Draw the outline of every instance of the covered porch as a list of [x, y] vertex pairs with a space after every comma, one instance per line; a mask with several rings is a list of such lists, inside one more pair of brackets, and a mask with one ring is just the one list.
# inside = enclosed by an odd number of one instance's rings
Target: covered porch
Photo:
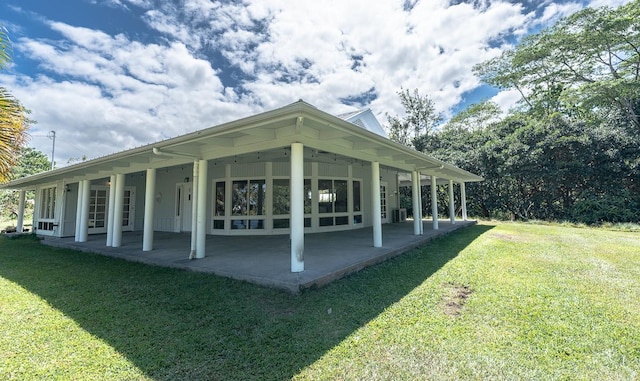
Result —
[[440, 221], [438, 230], [432, 229], [432, 220], [423, 220], [424, 235], [414, 235], [412, 229], [413, 221], [383, 225], [382, 232], [384, 238], [382, 247], [371, 247], [372, 226], [354, 230], [309, 234], [305, 236], [305, 261], [308, 265], [303, 272], [290, 272], [290, 240], [288, 235], [260, 236], [206, 236], [206, 256], [198, 260], [189, 260], [189, 242], [192, 236], [188, 233], [156, 232], [154, 251], [142, 251], [141, 231], [123, 233], [121, 247], [108, 247], [104, 245], [105, 235], [91, 235], [86, 242], [75, 242], [73, 237], [64, 238], [44, 237], [43, 243], [53, 246], [74, 249], [154, 265], [208, 273], [296, 293], [302, 290], [321, 286], [354, 272], [402, 254], [435, 238], [467, 226], [473, 225], [476, 221], [456, 221], [455, 225], [448, 221]]

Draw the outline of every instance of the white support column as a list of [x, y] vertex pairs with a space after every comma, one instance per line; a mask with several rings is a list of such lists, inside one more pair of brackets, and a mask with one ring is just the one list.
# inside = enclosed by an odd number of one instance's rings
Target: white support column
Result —
[[78, 181], [78, 187], [76, 207], [76, 218], [75, 235], [74, 239], [76, 243], [80, 241], [80, 228], [82, 221], [81, 222], [82, 210], [82, 203], [83, 185], [83, 181]]
[[[319, 168], [318, 162], [311, 162], [311, 189], [312, 195], [311, 200], [319, 200], [319, 190], [318, 186]], [[313, 216], [319, 216], [319, 203], [316, 201], [311, 203], [311, 211]], [[317, 218], [312, 218], [311, 225], [313, 231], [319, 227], [319, 222]]]
[[196, 254], [196, 258], [200, 259], [205, 257], [206, 244], [207, 206], [208, 166], [207, 160], [199, 160], [198, 196], [196, 200], [197, 206], [197, 211]]
[[18, 209], [17, 222], [16, 231], [19, 233], [23, 233], [24, 229], [24, 219], [25, 205], [26, 191], [22, 190], [20, 191], [19, 192]]
[[291, 165], [290, 192], [290, 220], [291, 232], [290, 230], [291, 248], [290, 257], [291, 263], [291, 272], [300, 272], [304, 271], [304, 154], [304, 146], [300, 143], [292, 143], [291, 148], [290, 167]]
[[421, 214], [420, 207], [420, 196], [419, 192], [420, 192], [419, 180], [417, 171], [412, 171], [412, 200], [413, 206], [414, 228], [414, 235], [420, 235], [421, 233], [420, 225], [422, 224]]
[[422, 174], [418, 171], [417, 170], [418, 188], [418, 203], [419, 207], [420, 225], [419, 224], [420, 230], [420, 234], [424, 236], [424, 225], [422, 221], [422, 213], [423, 209], [422, 196], [421, 175]]
[[461, 182], [460, 185], [461, 198], [462, 212], [462, 217], [463, 221], [467, 221], [467, 210], [466, 197], [465, 182]]
[[86, 242], [88, 239], [88, 230], [89, 214], [90, 192], [90, 180], [82, 180], [82, 197], [80, 213], [79, 241], [77, 242]]
[[197, 243], [197, 206], [198, 194], [199, 172], [199, 161], [195, 160], [193, 164], [193, 171], [192, 178], [193, 176], [192, 188], [191, 217], [192, 215], [191, 228], [191, 243], [189, 259], [196, 259]]
[[450, 220], [451, 224], [456, 224], [455, 213], [454, 190], [454, 184], [452, 180], [449, 180], [449, 189], [448, 187], [449, 193], [449, 212]]
[[113, 244], [113, 222], [115, 218], [114, 214], [115, 208], [115, 193], [116, 179], [116, 175], [111, 175], [109, 183], [109, 197], [108, 206], [107, 223], [107, 227], [106, 246], [111, 247]]
[[432, 212], [433, 230], [437, 230], [439, 229], [438, 222], [438, 214], [437, 195], [437, 191], [436, 176], [431, 175], [431, 192]]
[[124, 192], [125, 178], [123, 174], [116, 174], [115, 194], [114, 209], [113, 229], [112, 246], [115, 247], [120, 247], [122, 243], [122, 226], [123, 218], [124, 196]]
[[372, 185], [371, 183], [372, 205], [372, 213], [373, 235], [373, 247], [382, 247], [382, 226], [381, 215], [380, 175], [379, 162], [372, 162], [371, 167]]
[[145, 204], [143, 239], [143, 251], [149, 251], [153, 250], [154, 226], [155, 192], [156, 174], [156, 168], [149, 168], [146, 172]]
[[[271, 231], [273, 228], [273, 197], [272, 192], [266, 192], [265, 199], [265, 206], [266, 212], [264, 226], [264, 230]], [[266, 189], [272, 189], [273, 185], [273, 162], [268, 162], [264, 163], [264, 168]]]

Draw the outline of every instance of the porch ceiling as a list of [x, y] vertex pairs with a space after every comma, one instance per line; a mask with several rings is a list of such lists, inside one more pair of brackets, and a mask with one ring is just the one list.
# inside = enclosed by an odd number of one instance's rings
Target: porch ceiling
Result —
[[68, 184], [84, 179], [98, 179], [117, 173], [127, 174], [142, 171], [148, 168], [162, 168], [190, 163], [197, 159], [211, 160], [221, 163], [230, 163], [264, 161], [288, 161], [288, 149], [292, 143], [299, 142], [305, 146], [305, 159], [321, 162], [339, 162], [348, 163], [377, 161], [383, 166], [409, 172], [418, 170], [425, 175], [431, 175], [460, 182], [482, 181], [481, 177], [408, 148], [344, 120], [324, 112], [302, 101], [298, 101], [285, 107], [181, 136], [20, 179], [0, 185], [0, 189], [28, 189], [40, 184], [51, 183], [63, 180]]

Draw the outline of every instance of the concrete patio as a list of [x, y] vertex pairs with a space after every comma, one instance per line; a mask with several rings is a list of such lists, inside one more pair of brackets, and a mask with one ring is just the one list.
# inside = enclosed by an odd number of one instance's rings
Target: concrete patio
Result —
[[74, 242], [74, 238], [45, 238], [42, 242], [48, 245], [85, 251], [143, 263], [209, 273], [297, 293], [304, 289], [326, 285], [332, 281], [406, 252], [437, 237], [476, 223], [475, 221], [456, 221], [455, 225], [447, 221], [439, 221], [439, 230], [433, 231], [431, 220], [423, 220], [424, 235], [419, 236], [413, 235], [413, 221], [383, 225], [383, 248], [374, 248], [372, 242], [372, 228], [367, 228], [337, 232], [309, 234], [305, 235], [305, 271], [296, 274], [290, 271], [290, 243], [288, 235], [270, 236], [220, 236], [206, 235], [206, 258], [189, 261], [190, 233], [155, 232], [154, 251], [142, 252], [142, 232], [123, 233], [122, 247], [105, 247], [105, 235], [90, 235], [87, 243]]

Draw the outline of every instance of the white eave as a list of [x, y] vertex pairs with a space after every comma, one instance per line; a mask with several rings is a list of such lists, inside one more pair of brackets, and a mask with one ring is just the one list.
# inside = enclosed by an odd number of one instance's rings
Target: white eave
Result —
[[[225, 160], [233, 162], [239, 157], [257, 152], [262, 155], [260, 161], [281, 161], [287, 158], [280, 154], [295, 142], [303, 143], [309, 151], [364, 162], [378, 161], [381, 165], [408, 172], [419, 170], [424, 175], [432, 175], [457, 182], [472, 182], [483, 181], [481, 177], [411, 149], [343, 119], [320, 110], [301, 100], [284, 107], [158, 142], [15, 180], [0, 185], [0, 189], [32, 189], [37, 185], [58, 182], [72, 183], [84, 179], [100, 179], [118, 173], [125, 174], [139, 172], [149, 168], [162, 168], [190, 163], [197, 159], [209, 160], [223, 164]], [[317, 156], [305, 159], [318, 160]]]

